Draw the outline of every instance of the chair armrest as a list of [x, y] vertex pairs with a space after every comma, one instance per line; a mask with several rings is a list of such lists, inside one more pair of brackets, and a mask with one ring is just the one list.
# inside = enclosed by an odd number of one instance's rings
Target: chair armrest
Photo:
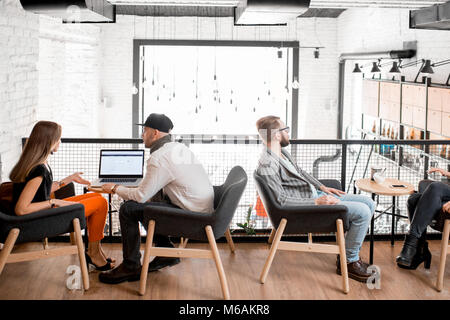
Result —
[[337, 180], [333, 179], [320, 179], [319, 181], [327, 187], [332, 188], [338, 189], [339, 190], [343, 190], [342, 187], [341, 182]]
[[168, 205], [164, 205], [153, 203], [146, 206], [144, 210], [144, 215], [149, 218], [148, 220], [154, 219], [156, 220], [162, 217], [171, 218], [175, 219], [180, 218], [192, 219], [198, 221], [205, 221], [209, 222], [214, 219], [213, 214], [203, 213], [199, 212], [187, 211], [180, 208], [175, 207]]
[[146, 229], [150, 220], [154, 220], [156, 225], [155, 233], [163, 235], [184, 237], [197, 240], [203, 240], [207, 239], [205, 232], [205, 227], [209, 225], [213, 226], [215, 222], [215, 214], [212, 214], [188, 211], [168, 205], [154, 204], [148, 204], [144, 209], [144, 225]]
[[348, 213], [347, 212], [348, 210], [346, 206], [340, 205], [306, 205], [304, 206], [288, 206], [284, 207], [282, 211], [287, 213], [306, 214], [304, 213], [322, 214], [326, 214], [332, 212]]
[[54, 216], [63, 215], [72, 212], [82, 211], [84, 215], [84, 205], [78, 203], [69, 206], [47, 209], [42, 210], [20, 216], [16, 215], [7, 215], [0, 212], [0, 221], [5, 222], [16, 223], [32, 221], [42, 219], [50, 216]]
[[423, 180], [421, 180], [418, 185], [418, 191], [419, 193], [423, 193], [428, 187], [428, 186], [434, 182], [435, 182], [435, 181], [427, 179]]
[[276, 212], [272, 212], [270, 216], [273, 226], [277, 229], [280, 222], [284, 217], [287, 221], [287, 226], [285, 232], [287, 234], [314, 233], [319, 233], [336, 232], [336, 220], [340, 218], [343, 222], [344, 231], [349, 229], [348, 211], [347, 207], [340, 205], [319, 205], [313, 206], [309, 205], [307, 206], [287, 206]]
[[17, 227], [20, 231], [17, 243], [33, 241], [39, 241], [46, 237], [52, 237], [73, 231], [73, 220], [77, 217], [80, 221], [80, 228], [84, 229], [86, 225], [84, 210], [84, 206], [81, 204], [75, 204], [69, 206], [47, 209], [21, 216], [13, 216], [0, 213], [0, 242], [5, 240], [10, 230]]

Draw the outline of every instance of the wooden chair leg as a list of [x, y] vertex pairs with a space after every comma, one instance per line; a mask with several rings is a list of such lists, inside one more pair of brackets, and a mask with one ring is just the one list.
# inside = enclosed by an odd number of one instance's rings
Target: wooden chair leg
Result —
[[448, 245], [450, 230], [450, 220], [446, 220], [444, 226], [444, 228], [442, 236], [440, 254], [440, 261], [437, 280], [436, 287], [439, 292], [442, 291], [443, 287], [443, 283], [445, 270], [446, 258], [447, 258], [448, 250], [447, 252], [449, 245]]
[[70, 233], [70, 241], [71, 245], [75, 245], [76, 243], [75, 237], [74, 233]]
[[88, 272], [85, 254], [84, 245], [81, 233], [80, 222], [78, 218], [73, 219], [74, 234], [75, 240], [78, 250], [78, 254], [80, 262], [80, 266], [82, 275], [84, 290], [89, 290], [90, 285]]
[[211, 226], [206, 226], [205, 228], [208, 239], [210, 246], [216, 265], [221, 284], [223, 295], [225, 300], [229, 300], [230, 299], [230, 295], [226, 277], [224, 270], [217, 247], [213, 231], [212, 230]]
[[348, 277], [347, 262], [346, 257], [345, 242], [343, 225], [343, 221], [341, 219], [337, 219], [336, 221], [337, 227], [337, 242], [339, 247], [340, 259], [341, 274], [342, 276], [343, 290], [346, 295], [349, 291], [349, 286]]
[[281, 237], [285, 229], [287, 222], [287, 220], [283, 218], [280, 223], [278, 228], [275, 234], [273, 243], [270, 250], [269, 255], [265, 263], [264, 267], [260, 276], [260, 281], [263, 285], [264, 284], [271, 265], [281, 239]]
[[48, 250], [49, 248], [48, 242], [48, 238], [47, 237], [43, 239], [43, 246], [44, 250]]
[[139, 293], [140, 295], [144, 295], [146, 291], [146, 284], [147, 280], [148, 270], [150, 259], [150, 254], [153, 241], [155, 226], [155, 222], [154, 220], [150, 220], [148, 225], [147, 232], [147, 238], [145, 246], [144, 258], [141, 272]]
[[272, 229], [268, 240], [268, 243], [271, 244], [275, 235], [276, 231], [275, 229]]
[[6, 263], [9, 255], [11, 252], [17, 239], [20, 232], [18, 228], [14, 228], [10, 230], [7, 238], [1, 251], [0, 252], [0, 274], [1, 274]]
[[225, 236], [228, 243], [230, 249], [233, 254], [235, 251], [235, 246], [231, 236], [231, 233], [228, 227], [225, 233]]
[[182, 248], [181, 249], [185, 248], [187, 244], [189, 239], [187, 238], [182, 237], [181, 236], [180, 241], [178, 248]]

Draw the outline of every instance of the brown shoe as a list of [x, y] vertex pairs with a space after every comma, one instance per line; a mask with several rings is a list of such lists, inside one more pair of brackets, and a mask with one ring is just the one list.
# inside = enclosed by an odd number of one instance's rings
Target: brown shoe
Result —
[[[370, 265], [370, 264], [365, 262], [361, 259], [359, 260], [366, 270]], [[339, 270], [340, 268], [340, 255], [338, 254], [337, 256], [336, 265]]]
[[[364, 263], [360, 258], [357, 262], [347, 263], [348, 277], [357, 281], [362, 282], [366, 282], [368, 279], [372, 274], [367, 271], [367, 266], [366, 268], [367, 263]], [[339, 264], [335, 272], [339, 275], [341, 275], [340, 264]]]

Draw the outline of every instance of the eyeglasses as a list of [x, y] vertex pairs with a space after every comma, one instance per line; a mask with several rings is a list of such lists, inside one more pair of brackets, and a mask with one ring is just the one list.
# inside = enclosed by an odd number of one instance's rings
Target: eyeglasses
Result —
[[289, 133], [290, 129], [290, 128], [288, 125], [287, 127], [279, 129], [278, 132], [285, 131], [288, 133]]

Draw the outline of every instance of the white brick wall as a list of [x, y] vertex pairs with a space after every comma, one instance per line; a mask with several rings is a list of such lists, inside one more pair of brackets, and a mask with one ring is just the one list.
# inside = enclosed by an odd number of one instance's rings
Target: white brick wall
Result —
[[337, 127], [337, 104], [338, 82], [337, 24], [337, 19], [298, 19], [298, 31], [300, 46], [321, 46], [326, 47], [319, 50], [320, 54], [319, 59], [315, 59], [313, 53], [313, 49], [300, 49], [300, 60], [299, 64], [300, 72], [299, 107], [299, 137], [313, 139], [331, 139], [336, 137]]
[[1, 167], [0, 180], [6, 180], [12, 167], [19, 158], [21, 149], [21, 138], [29, 135], [34, 124], [39, 120], [49, 120], [59, 122], [63, 127], [63, 137], [98, 137], [97, 113], [100, 101], [99, 82], [100, 49], [99, 44], [99, 28], [94, 25], [63, 25], [59, 19], [36, 15], [23, 10], [18, 0], [2, 0], [0, 4], [0, 152]]
[[19, 157], [21, 148], [21, 138], [28, 133], [30, 128], [36, 119], [36, 113], [38, 97], [38, 74], [36, 66], [38, 59], [38, 39], [39, 27], [38, 16], [24, 12], [17, 0], [2, 0], [0, 4], [0, 117], [0, 146], [1, 168], [0, 181], [5, 180], [10, 170]]
[[100, 57], [99, 36], [99, 28], [95, 25], [62, 24], [59, 19], [41, 15], [40, 20], [39, 53], [39, 61], [38, 65], [39, 75], [39, 94], [38, 119], [44, 119], [57, 122], [63, 126], [63, 137], [98, 137], [97, 115], [100, 103], [99, 82]]

